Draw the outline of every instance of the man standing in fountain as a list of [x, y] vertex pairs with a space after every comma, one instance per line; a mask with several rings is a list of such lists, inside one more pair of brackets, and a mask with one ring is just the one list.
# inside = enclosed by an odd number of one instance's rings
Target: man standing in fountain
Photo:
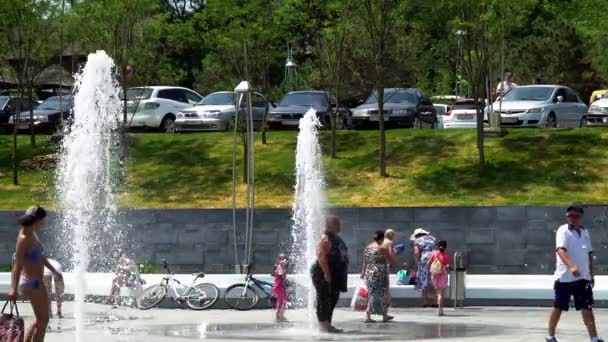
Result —
[[343, 330], [335, 328], [332, 324], [333, 312], [339, 299], [340, 292], [347, 292], [348, 262], [348, 251], [345, 243], [339, 236], [341, 229], [341, 222], [337, 217], [333, 216], [326, 217], [326, 225], [325, 230], [320, 238], [317, 249], [317, 259], [313, 264], [311, 268], [311, 273], [312, 281], [316, 291], [316, 312], [320, 331], [331, 333], [339, 333]]
[[558, 228], [556, 235], [556, 265], [554, 290], [555, 294], [554, 308], [550, 316], [547, 342], [557, 342], [555, 335], [556, 328], [563, 311], [568, 311], [571, 297], [574, 297], [575, 309], [581, 311], [583, 320], [589, 334], [591, 342], [604, 342], [598, 337], [593, 310], [593, 285], [592, 248], [589, 232], [581, 224], [582, 217], [584, 212], [583, 208], [576, 206], [570, 206], [566, 211], [567, 223]]

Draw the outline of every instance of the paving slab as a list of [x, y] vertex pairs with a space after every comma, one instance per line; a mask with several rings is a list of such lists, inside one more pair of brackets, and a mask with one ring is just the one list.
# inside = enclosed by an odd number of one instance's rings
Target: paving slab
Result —
[[[83, 342], [130, 342], [227, 341], [432, 341], [440, 340], [470, 342], [491, 341], [507, 341], [514, 342], [543, 341], [549, 311], [545, 308], [523, 307], [469, 307], [457, 310], [448, 309], [445, 317], [437, 317], [434, 309], [413, 308], [392, 310], [395, 322], [367, 324], [363, 323], [363, 313], [341, 308], [336, 310], [334, 324], [344, 329], [344, 334], [325, 335], [316, 333], [309, 325], [309, 312], [305, 310], [287, 311], [290, 324], [274, 324], [272, 310], [256, 310], [245, 312], [221, 310], [196, 311], [173, 309], [155, 309], [144, 311], [128, 308], [113, 309], [109, 306], [97, 304], [85, 304], [85, 330]], [[46, 342], [66, 342], [75, 341], [74, 303], [68, 302], [65, 306], [66, 319], [51, 319]], [[588, 340], [579, 313], [571, 312], [564, 315], [558, 330], [558, 336], [562, 342], [578, 342]], [[608, 335], [608, 329], [603, 323], [608, 321], [608, 310], [598, 309], [596, 313], [600, 334]], [[27, 325], [31, 319], [29, 304], [25, 303], [20, 306]]]

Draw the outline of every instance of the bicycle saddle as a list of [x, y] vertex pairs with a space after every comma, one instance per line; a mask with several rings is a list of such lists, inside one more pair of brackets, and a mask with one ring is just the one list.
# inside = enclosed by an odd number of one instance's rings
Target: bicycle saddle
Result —
[[203, 272], [198, 273], [194, 274], [195, 278], [196, 279], [205, 277], [205, 273]]

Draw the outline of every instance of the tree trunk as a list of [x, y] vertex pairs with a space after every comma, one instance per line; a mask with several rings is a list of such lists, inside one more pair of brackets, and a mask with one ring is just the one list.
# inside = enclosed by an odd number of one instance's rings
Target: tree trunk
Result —
[[23, 90], [21, 86], [19, 86], [18, 94], [18, 98], [16, 106], [16, 112], [14, 121], [13, 132], [12, 157], [12, 167], [13, 185], [19, 185], [18, 170], [17, 142], [18, 132], [20, 117], [21, 107], [21, 103], [23, 96]]
[[477, 102], [481, 98], [481, 94], [480, 87], [481, 80], [477, 80], [476, 84], [474, 86], [474, 97], [476, 105], [477, 125], [477, 144], [479, 159], [479, 172], [481, 176], [484, 172], [485, 161], [484, 140], [484, 130], [483, 113]]
[[123, 66], [122, 74], [123, 76], [122, 82], [123, 92], [123, 116], [122, 139], [122, 159], [124, 166], [128, 157], [128, 134], [127, 136], [128, 128], [128, 115], [127, 98], [128, 82], [125, 71], [127, 69]]
[[267, 100], [264, 97], [264, 99], [266, 103], [264, 111], [263, 120], [262, 124], [261, 131], [262, 144], [265, 145], [267, 144], [267, 139], [266, 135], [267, 129], [267, 121], [269, 109], [269, 105]]
[[28, 94], [28, 98], [30, 105], [29, 104], [30, 122], [30, 142], [32, 147], [36, 147], [36, 145], [35, 128], [33, 124], [34, 120], [33, 107], [31, 104], [33, 103], [33, 86], [31, 83], [29, 89]]
[[387, 177], [386, 168], [386, 139], [385, 135], [384, 114], [384, 77], [383, 68], [381, 64], [382, 63], [380, 59], [376, 57], [376, 86], [378, 105], [379, 130], [380, 136], [380, 177]]
[[331, 158], [336, 158], [337, 156], [337, 143], [336, 138], [337, 140], [336, 131], [337, 120], [338, 110], [338, 106], [336, 103], [336, 108], [332, 110], [331, 119], [332, 121], [331, 126], [332, 124], [331, 139]]

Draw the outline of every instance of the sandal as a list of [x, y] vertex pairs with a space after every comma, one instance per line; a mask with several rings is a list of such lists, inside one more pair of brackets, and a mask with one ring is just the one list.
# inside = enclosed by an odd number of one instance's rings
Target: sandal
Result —
[[394, 318], [394, 316], [387, 315], [383, 317], [383, 322], [388, 322], [393, 320]]
[[373, 319], [369, 318], [368, 318], [363, 322], [366, 323], [377, 323], [377, 321]]
[[344, 333], [344, 330], [342, 329], [337, 328], [333, 326], [331, 326], [329, 327], [327, 332], [330, 333], [335, 333], [339, 334], [340, 333]]

